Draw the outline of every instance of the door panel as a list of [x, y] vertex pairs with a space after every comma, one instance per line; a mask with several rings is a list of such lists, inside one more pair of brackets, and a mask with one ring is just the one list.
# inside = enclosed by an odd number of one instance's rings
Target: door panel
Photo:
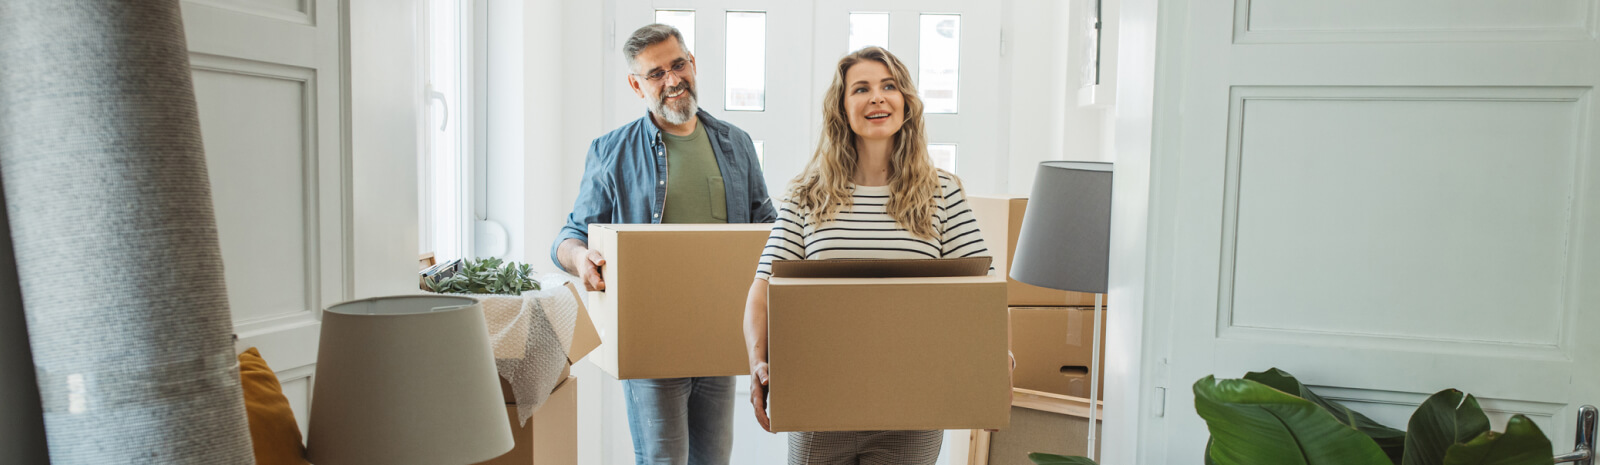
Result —
[[1142, 454], [1141, 463], [1200, 463], [1207, 433], [1193, 406], [1190, 384], [1207, 375], [1231, 377], [1275, 367], [1292, 372], [1319, 392], [1400, 429], [1416, 405], [1435, 391], [1454, 387], [1478, 396], [1499, 430], [1511, 414], [1528, 414], [1559, 445], [1568, 444], [1577, 405], [1600, 402], [1599, 345], [1585, 335], [1600, 330], [1600, 292], [1591, 284], [1600, 264], [1595, 247], [1600, 213], [1594, 180], [1600, 177], [1600, 157], [1593, 140], [1600, 116], [1591, 96], [1600, 79], [1600, 49], [1593, 34], [1597, 2], [1422, 2], [1327, 6], [1276, 0], [1203, 0], [1174, 5], [1163, 19], [1159, 67], [1166, 91], [1158, 94], [1152, 170], [1151, 229], [1148, 322], [1162, 369], [1144, 371], [1145, 382], [1167, 390], [1165, 418], [1155, 409], [1144, 419], [1165, 425], [1143, 429], [1142, 448], [1165, 442], [1164, 452]]
[[270, 2], [191, 0], [182, 4], [202, 130], [230, 302], [241, 347], [256, 347], [278, 375], [303, 433], [307, 425], [320, 326], [319, 309], [349, 296], [349, 258], [344, 249], [348, 235], [345, 195], [349, 192], [345, 169], [342, 88], [341, 1], [311, 0]]

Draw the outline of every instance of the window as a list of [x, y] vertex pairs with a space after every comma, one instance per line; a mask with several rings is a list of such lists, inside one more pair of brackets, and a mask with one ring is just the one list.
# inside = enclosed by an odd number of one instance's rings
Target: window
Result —
[[764, 107], [766, 14], [762, 12], [730, 12], [726, 12], [727, 51], [726, 78], [724, 110], [763, 111]]
[[959, 72], [960, 15], [940, 14], [922, 14], [921, 19], [918, 87], [925, 104], [925, 113], [957, 113], [958, 104], [957, 93]]
[[877, 46], [885, 49], [889, 49], [889, 13], [849, 13], [849, 49], [846, 53], [852, 52], [868, 46]]
[[695, 30], [694, 26], [695, 18], [695, 12], [691, 10], [656, 10], [655, 19], [657, 23], [673, 26], [679, 30], [683, 37], [684, 43], [692, 55], [695, 50]]
[[464, 55], [463, 6], [461, 0], [426, 0], [426, 22], [420, 33], [424, 49], [422, 61], [424, 80], [423, 98], [426, 112], [421, 132], [424, 140], [419, 153], [419, 253], [432, 253], [439, 262], [466, 257], [470, 224], [467, 209], [469, 182], [465, 168], [470, 150], [469, 139], [463, 135], [467, 83], [464, 79]]
[[956, 160], [957, 144], [928, 144], [928, 150], [929, 156], [935, 167], [951, 173], [956, 173]]

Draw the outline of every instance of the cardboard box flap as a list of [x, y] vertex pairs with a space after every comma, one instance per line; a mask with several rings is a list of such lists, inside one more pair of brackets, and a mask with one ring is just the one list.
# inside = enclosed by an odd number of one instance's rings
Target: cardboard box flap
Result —
[[574, 364], [593, 351], [601, 344], [599, 333], [590, 317], [586, 304], [585, 294], [578, 291], [573, 283], [568, 282], [564, 284], [572, 294], [578, 305], [575, 327], [571, 346], [568, 351], [567, 356], [569, 363]]
[[815, 260], [775, 260], [772, 264], [773, 276], [781, 278], [907, 278], [984, 276], [988, 274], [992, 257], [969, 257], [963, 258], [929, 259], [837, 259]]

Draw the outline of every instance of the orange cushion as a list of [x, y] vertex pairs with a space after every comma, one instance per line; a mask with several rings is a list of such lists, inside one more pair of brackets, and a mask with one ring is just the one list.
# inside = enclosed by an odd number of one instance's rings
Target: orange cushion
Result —
[[275, 374], [264, 361], [256, 348], [251, 348], [238, 355], [243, 390], [256, 463], [264, 465], [289, 464], [307, 464], [300, 432], [289, 403]]

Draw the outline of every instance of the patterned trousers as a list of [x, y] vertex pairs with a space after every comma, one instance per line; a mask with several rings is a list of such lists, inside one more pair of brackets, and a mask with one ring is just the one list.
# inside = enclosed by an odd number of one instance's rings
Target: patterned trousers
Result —
[[925, 431], [850, 431], [828, 432], [797, 432], [789, 434], [788, 465], [934, 465], [938, 458], [943, 440], [943, 430]]

